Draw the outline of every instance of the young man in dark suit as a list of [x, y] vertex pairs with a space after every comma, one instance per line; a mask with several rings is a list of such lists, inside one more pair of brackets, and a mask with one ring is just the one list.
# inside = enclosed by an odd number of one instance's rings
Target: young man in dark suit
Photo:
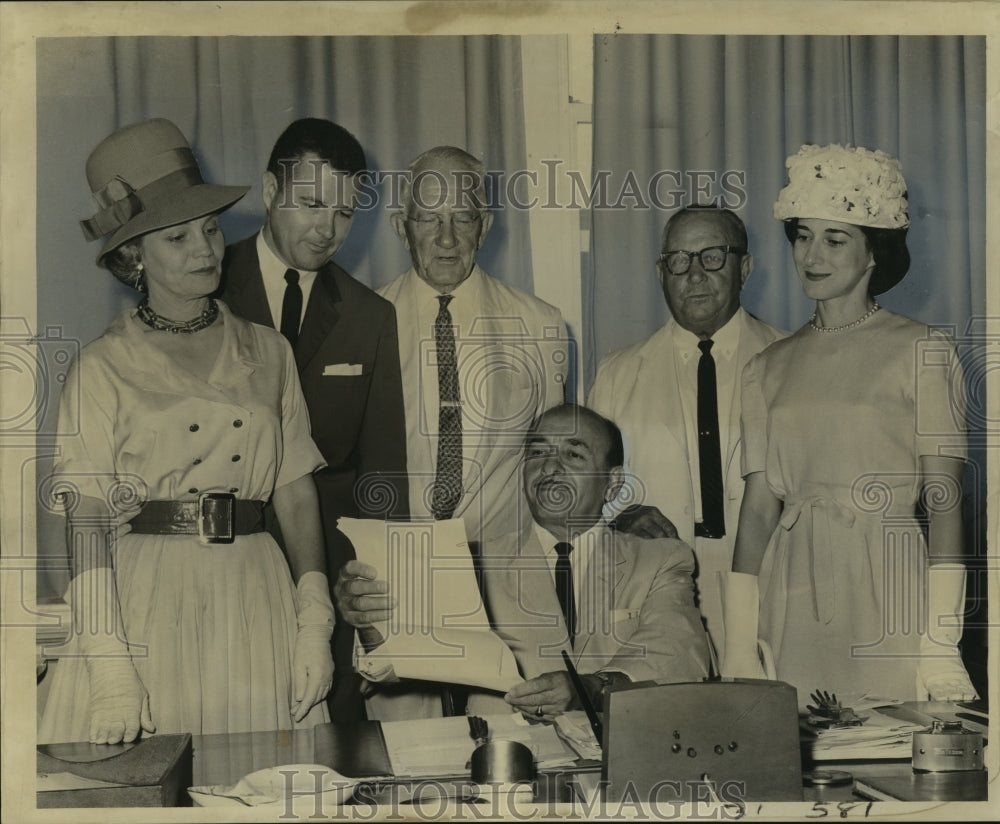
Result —
[[[220, 296], [238, 316], [282, 330], [293, 348], [312, 425], [312, 436], [329, 465], [316, 473], [331, 579], [350, 556], [350, 546], [335, 529], [338, 517], [409, 517], [404, 417], [396, 320], [393, 306], [331, 261], [349, 231], [366, 161], [362, 146], [347, 130], [327, 120], [304, 118], [289, 125], [276, 142], [261, 180], [267, 219], [260, 232], [226, 248]], [[334, 635], [337, 689], [331, 694], [330, 707], [334, 719], [362, 711], [351, 668], [353, 633], [347, 626]]]

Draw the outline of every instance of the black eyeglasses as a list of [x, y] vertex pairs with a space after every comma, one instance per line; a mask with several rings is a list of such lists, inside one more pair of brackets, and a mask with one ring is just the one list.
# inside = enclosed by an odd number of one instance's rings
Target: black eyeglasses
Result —
[[692, 259], [697, 257], [703, 270], [707, 272], [714, 272], [720, 270], [726, 264], [728, 253], [739, 254], [746, 254], [746, 249], [728, 246], [711, 246], [696, 252], [677, 250], [662, 253], [657, 260], [657, 265], [663, 265], [672, 275], [684, 275], [689, 271]]

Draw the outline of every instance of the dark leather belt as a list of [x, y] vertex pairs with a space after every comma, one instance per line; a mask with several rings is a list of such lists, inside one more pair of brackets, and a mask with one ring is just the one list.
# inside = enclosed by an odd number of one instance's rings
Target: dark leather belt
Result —
[[704, 523], [700, 522], [696, 522], [694, 526], [694, 533], [696, 537], [714, 539], [720, 539], [726, 536], [724, 531], [719, 534], [717, 534], [706, 527]]
[[204, 544], [230, 544], [237, 535], [248, 535], [264, 531], [264, 502], [260, 501], [236, 499], [231, 493], [202, 493], [196, 501], [150, 501], [145, 504], [138, 515], [130, 521], [131, 531], [138, 534], [197, 535]]

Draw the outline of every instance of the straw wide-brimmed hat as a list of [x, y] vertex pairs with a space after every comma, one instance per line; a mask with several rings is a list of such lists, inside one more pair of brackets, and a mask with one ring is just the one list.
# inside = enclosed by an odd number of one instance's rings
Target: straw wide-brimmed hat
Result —
[[96, 262], [101, 265], [106, 255], [123, 244], [144, 234], [227, 209], [247, 193], [249, 186], [223, 186], [205, 183], [189, 144], [178, 128], [169, 120], [156, 118], [122, 128], [104, 139], [91, 153], [86, 166], [87, 178], [99, 211], [92, 217], [80, 222], [88, 241], [108, 236]]

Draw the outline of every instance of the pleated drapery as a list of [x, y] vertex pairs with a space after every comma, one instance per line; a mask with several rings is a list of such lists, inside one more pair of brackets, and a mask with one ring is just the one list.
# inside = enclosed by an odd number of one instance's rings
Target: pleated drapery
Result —
[[756, 266], [744, 292], [744, 305], [764, 319], [789, 330], [803, 324], [812, 310], [798, 283], [781, 225], [770, 211], [785, 178], [784, 160], [804, 143], [847, 143], [886, 151], [900, 158], [909, 188], [911, 224], [908, 240], [913, 262], [909, 276], [881, 300], [888, 308], [930, 323], [957, 325], [960, 333], [985, 304], [985, 39], [981, 37], [614, 35], [594, 38], [594, 170], [609, 170], [612, 191], [631, 173], [643, 184], [665, 170], [673, 173], [660, 188], [661, 209], [651, 200], [645, 207], [594, 209], [591, 245], [593, 266], [584, 268], [585, 382], [589, 384], [600, 356], [649, 335], [669, 317], [654, 268], [663, 226], [673, 208], [723, 197], [746, 221]]
[[[257, 231], [264, 219], [259, 180], [278, 134], [293, 120], [309, 116], [331, 119], [354, 133], [364, 147], [370, 168], [382, 172], [404, 170], [417, 154], [439, 144], [457, 145], [482, 158], [489, 170], [521, 169], [525, 163], [520, 38], [512, 36], [350, 37], [99, 37], [38, 40], [38, 316], [40, 324], [58, 317], [66, 332], [85, 343], [100, 334], [119, 310], [134, 302], [134, 294], [93, 265], [99, 247], [85, 242], [77, 222], [95, 212], [84, 172], [87, 157], [98, 142], [117, 128], [154, 116], [171, 119], [192, 143], [206, 179], [216, 183], [253, 185], [246, 197], [222, 218], [228, 243]], [[336, 261], [362, 282], [377, 288], [408, 268], [409, 254], [391, 228], [387, 209], [388, 187], [380, 187], [377, 207], [359, 212]], [[533, 291], [528, 213], [510, 208], [499, 212], [479, 258], [485, 269], [508, 284]]]

